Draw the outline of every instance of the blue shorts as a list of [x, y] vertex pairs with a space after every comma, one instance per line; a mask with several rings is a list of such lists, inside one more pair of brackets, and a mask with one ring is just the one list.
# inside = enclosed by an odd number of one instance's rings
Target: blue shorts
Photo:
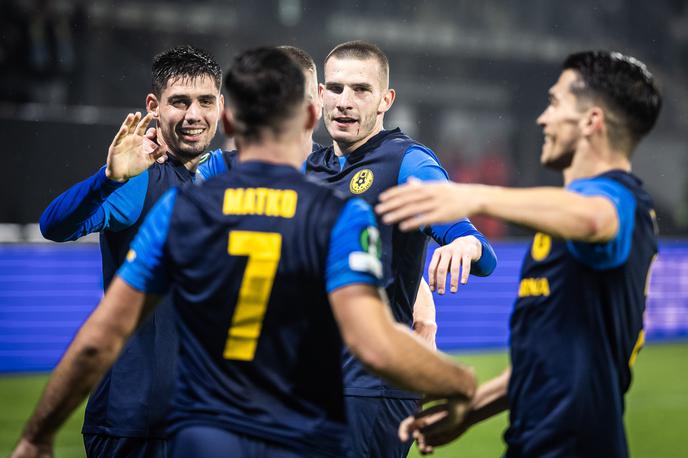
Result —
[[347, 448], [347, 458], [405, 458], [408, 454], [413, 441], [401, 442], [398, 437], [398, 428], [401, 421], [408, 416], [416, 412], [419, 404], [419, 400], [373, 397], [345, 396], [349, 434], [346, 444]]
[[155, 439], [131, 437], [117, 437], [99, 434], [83, 434], [84, 443], [86, 454], [88, 458], [167, 458], [167, 441], [162, 439]]
[[192, 457], [215, 458], [300, 458], [304, 456], [302, 452], [292, 450], [278, 444], [261, 440], [253, 437], [235, 433], [222, 429], [206, 426], [189, 426], [176, 432], [170, 440], [171, 458], [187, 458]]

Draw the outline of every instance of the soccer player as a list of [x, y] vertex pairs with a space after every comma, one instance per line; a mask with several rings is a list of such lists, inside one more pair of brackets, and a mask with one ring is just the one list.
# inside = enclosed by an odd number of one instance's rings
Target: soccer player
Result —
[[[437, 329], [435, 317], [435, 310], [433, 297], [428, 285], [422, 277], [419, 289], [413, 308], [413, 327], [417, 334], [434, 347], [436, 346], [435, 340]], [[314, 60], [305, 50], [292, 46], [279, 46], [278, 48], [287, 54], [301, 69], [304, 74], [306, 85], [306, 99], [316, 104], [317, 110], [317, 121], [322, 117], [322, 100], [319, 94], [316, 65]], [[229, 151], [216, 150], [206, 154], [202, 159], [198, 168], [196, 182], [200, 182], [209, 178], [228, 171], [235, 164], [237, 156], [237, 150]], [[315, 127], [309, 131], [304, 143], [304, 159], [312, 152], [322, 149], [323, 146], [313, 141], [313, 131], [317, 126], [317, 122]]]
[[342, 338], [357, 357], [376, 372], [405, 388], [466, 401], [472, 396], [476, 383], [472, 372], [427, 347], [406, 328], [395, 323], [377, 288], [382, 277], [377, 241], [378, 231], [372, 209], [360, 199], [343, 197], [306, 177], [298, 170], [303, 160], [303, 142], [316, 122], [316, 106], [304, 100], [304, 76], [298, 67], [279, 49], [261, 48], [238, 55], [225, 78], [228, 107], [223, 116], [225, 131], [234, 134], [241, 147], [239, 162], [228, 172], [197, 186], [187, 186], [167, 192], [151, 211], [133, 242], [125, 261], [100, 304], [79, 332], [52, 376], [13, 456], [33, 456], [50, 451], [55, 431], [112, 362], [135, 327], [163, 293], [171, 288], [180, 332], [177, 384], [170, 422], [172, 457], [341, 457], [345, 420], [340, 359]]
[[[307, 174], [348, 195], [360, 196], [370, 204], [376, 203], [381, 192], [406, 181], [410, 176], [425, 180], [447, 180], [447, 174], [432, 151], [402, 133], [399, 129], [383, 130], [384, 115], [392, 106], [396, 93], [389, 86], [389, 65], [386, 55], [376, 46], [367, 42], [355, 41], [338, 45], [329, 53], [324, 64], [325, 82], [319, 86], [324, 108], [324, 123], [335, 144], [309, 155], [306, 168]], [[429, 285], [441, 294], [445, 293], [447, 272], [451, 274], [450, 291], [455, 292], [460, 282], [466, 283], [469, 273], [489, 276], [496, 264], [495, 254], [487, 241], [467, 219], [450, 224], [425, 227], [423, 232], [401, 233], [396, 226], [382, 225], [380, 238], [385, 285], [394, 316], [397, 321], [417, 329], [424, 327], [414, 304], [422, 276], [427, 235], [431, 235], [442, 246], [435, 251], [429, 270]], [[344, 367], [346, 396], [351, 430], [349, 457], [406, 457], [411, 443], [402, 444], [395, 440], [398, 423], [417, 408], [418, 395], [389, 386], [371, 374], [350, 355], [345, 355]]]
[[640, 61], [614, 52], [595, 51], [572, 54], [565, 59], [560, 77], [549, 91], [549, 105], [537, 120], [545, 135], [540, 163], [563, 173], [565, 188], [512, 189], [477, 185], [411, 183], [382, 195], [378, 209], [386, 222], [399, 222], [406, 229], [475, 214], [486, 214], [538, 230], [524, 260], [518, 294], [510, 324], [511, 369], [480, 387], [470, 410], [463, 422], [449, 403], [429, 411], [430, 417], [406, 420], [399, 431], [404, 439], [413, 430], [429, 446], [441, 444], [455, 438], [470, 426], [502, 410], [510, 409], [510, 426], [505, 435], [508, 456], [575, 456], [625, 457], [628, 453], [623, 423], [624, 395], [631, 383], [631, 368], [644, 341], [642, 320], [651, 264], [657, 253], [657, 230], [652, 201], [637, 177], [631, 173], [631, 153], [642, 137], [652, 129], [661, 107], [661, 97], [652, 75]]
[[[129, 245], [146, 215], [161, 195], [172, 187], [192, 181], [199, 161], [215, 134], [223, 102], [220, 67], [207, 52], [190, 46], [182, 46], [168, 50], [154, 57], [152, 68], [152, 92], [146, 96], [147, 115], [142, 119], [138, 113], [128, 115], [108, 151], [107, 164], [91, 177], [73, 186], [58, 197], [47, 207], [40, 219], [41, 231], [46, 238], [57, 241], [73, 240], [92, 232], [100, 232], [104, 288], [108, 287], [116, 271], [124, 261]], [[164, 456], [165, 450], [163, 418], [174, 386], [175, 350], [177, 339], [170, 306], [162, 306], [141, 326], [124, 351], [121, 357], [89, 398], [82, 429], [87, 456], [142, 456], [153, 457]], [[163, 165], [155, 162], [164, 152], [153, 140], [166, 145], [168, 159]], [[146, 127], [152, 119], [157, 121], [160, 137], [153, 132], [146, 133]]]

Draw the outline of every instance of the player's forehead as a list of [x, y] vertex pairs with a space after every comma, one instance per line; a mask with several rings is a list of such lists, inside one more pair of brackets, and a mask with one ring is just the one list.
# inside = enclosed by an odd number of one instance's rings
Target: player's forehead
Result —
[[548, 92], [550, 98], [556, 99], [561, 101], [570, 100], [575, 101], [575, 96], [571, 89], [572, 89], [572, 85], [579, 83], [579, 75], [574, 70], [566, 69], [560, 75], [558, 79]]
[[168, 79], [167, 83], [162, 92], [162, 97], [168, 97], [182, 95], [192, 96], [209, 95], [217, 96], [219, 91], [212, 76], [204, 74], [205, 75], [193, 76], [185, 75], [175, 76]]
[[364, 58], [346, 57], [332, 57], [325, 63], [325, 83], [358, 84], [366, 83], [372, 85], [379, 86], [381, 82], [381, 75], [382, 71], [380, 62], [373, 57]]

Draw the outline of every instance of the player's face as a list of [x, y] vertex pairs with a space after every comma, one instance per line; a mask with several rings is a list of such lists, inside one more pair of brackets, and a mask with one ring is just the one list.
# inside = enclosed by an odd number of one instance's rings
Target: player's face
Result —
[[172, 153], [185, 158], [193, 158], [205, 152], [216, 132], [222, 105], [222, 97], [213, 79], [206, 75], [194, 79], [184, 78], [171, 79], [163, 91], [158, 101], [158, 124], [164, 140]]
[[571, 86], [577, 79], [576, 73], [572, 70], [566, 70], [561, 73], [559, 80], [549, 91], [549, 104], [542, 114], [538, 117], [537, 122], [543, 129], [544, 139], [540, 161], [545, 166], [559, 170], [567, 168], [571, 163], [581, 136], [580, 122], [582, 114], [577, 105], [577, 98], [571, 91]]
[[382, 121], [384, 113], [389, 109], [393, 100], [393, 93], [390, 100], [389, 92], [381, 80], [381, 67], [376, 59], [333, 58], [328, 60], [325, 66], [325, 83], [319, 87], [323, 98], [323, 111], [325, 126], [333, 140], [343, 147], [354, 150], [382, 129]]

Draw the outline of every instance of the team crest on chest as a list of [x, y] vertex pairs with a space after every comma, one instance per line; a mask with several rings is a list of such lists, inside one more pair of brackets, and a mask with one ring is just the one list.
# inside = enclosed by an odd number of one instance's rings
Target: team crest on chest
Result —
[[373, 182], [374, 178], [373, 172], [369, 169], [364, 169], [357, 172], [351, 179], [349, 189], [352, 194], [360, 194], [368, 190], [371, 186]]
[[543, 233], [537, 232], [533, 240], [531, 251], [531, 255], [534, 261], [541, 261], [545, 259], [549, 254], [551, 249], [551, 236]]

